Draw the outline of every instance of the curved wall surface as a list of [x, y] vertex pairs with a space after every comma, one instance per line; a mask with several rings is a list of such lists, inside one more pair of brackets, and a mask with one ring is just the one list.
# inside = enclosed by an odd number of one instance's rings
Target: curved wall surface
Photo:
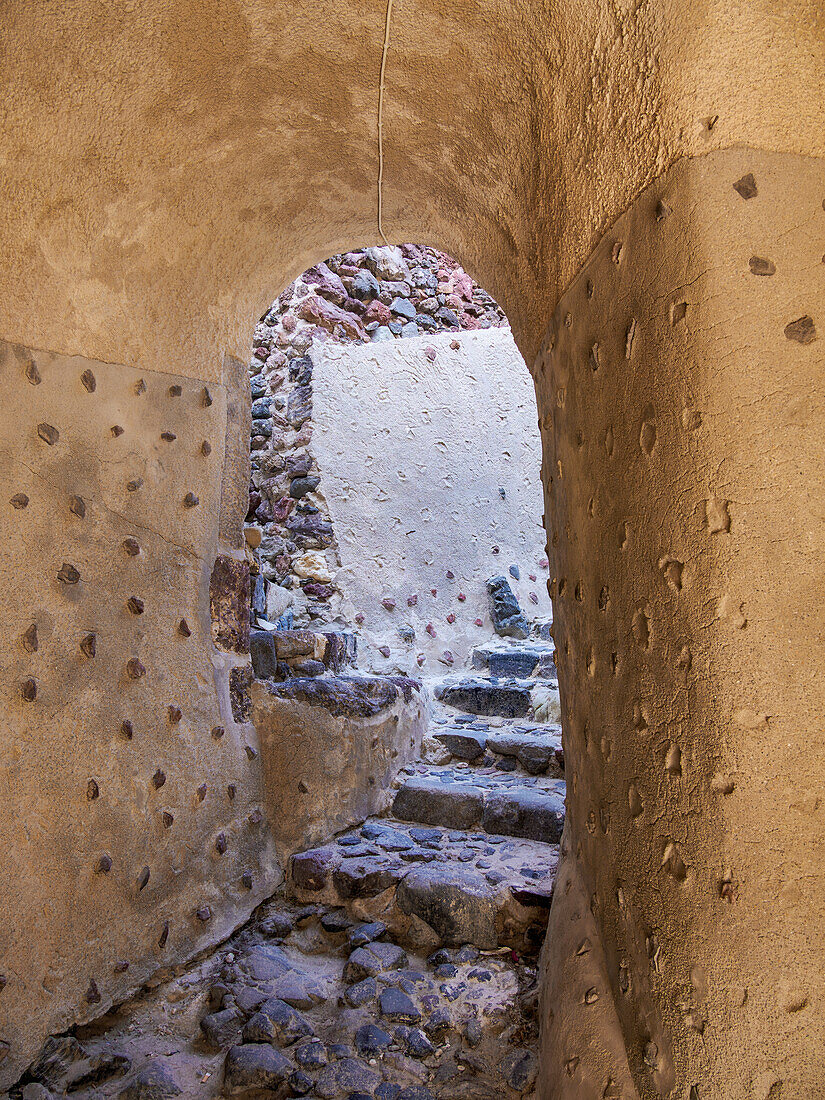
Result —
[[[522, 354], [535, 363], [545, 448], [544, 481], [562, 675], [570, 795], [565, 860], [546, 945], [545, 1096], [816, 1097], [821, 1094], [822, 971], [815, 966], [823, 904], [821, 821], [822, 632], [818, 617], [822, 546], [821, 423], [825, 116], [825, 29], [818, 0], [624, 4], [402, 0], [394, 5], [384, 107], [384, 232], [394, 241], [429, 241], [455, 255], [505, 308]], [[230, 598], [248, 486], [247, 462], [220, 441], [249, 438], [240, 413], [249, 397], [226, 353], [246, 358], [251, 327], [279, 289], [324, 256], [377, 240], [378, 88], [385, 3], [295, 5], [273, 0], [156, 0], [104, 9], [88, 0], [46, 9], [15, 0], [4, 7], [0, 200], [4, 481], [3, 788], [6, 861], [0, 897], [0, 1085], [14, 1081], [47, 1034], [103, 1011], [165, 963], [219, 939], [278, 875], [265, 832], [256, 833], [256, 751], [244, 694], [243, 620]], [[145, 603], [140, 623], [125, 605], [134, 595]], [[123, 559], [123, 539], [135, 538], [141, 553]], [[117, 740], [130, 711], [134, 736]]]

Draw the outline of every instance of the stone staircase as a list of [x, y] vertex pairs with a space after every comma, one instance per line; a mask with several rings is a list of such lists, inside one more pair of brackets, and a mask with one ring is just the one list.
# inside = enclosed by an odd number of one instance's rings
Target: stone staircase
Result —
[[[287, 887], [257, 909], [251, 920], [220, 948], [145, 986], [141, 993], [100, 1020], [48, 1041], [39, 1059], [10, 1095], [12, 1100], [54, 1100], [69, 1093], [76, 1100], [221, 1100], [225, 1097], [294, 1096], [315, 1100], [536, 1100], [538, 1026], [537, 952], [543, 939], [552, 895], [564, 809], [563, 761], [559, 728], [506, 715], [508, 693], [526, 687], [534, 709], [537, 680], [525, 681], [530, 642], [513, 647], [513, 677], [475, 677], [472, 698], [484, 697], [485, 718], [447, 704], [463, 697], [440, 690], [428, 737], [427, 759], [402, 769], [388, 815], [371, 817], [327, 843], [291, 857]], [[481, 671], [502, 670], [493, 657]]]
[[[359, 920], [377, 920], [390, 929], [395, 940], [411, 948], [430, 951], [470, 943], [485, 951], [505, 947], [528, 955], [536, 952], [543, 939], [558, 861], [558, 847], [564, 820], [565, 782], [560, 727], [529, 721], [536, 680], [523, 677], [528, 668], [533, 674], [544, 663], [546, 689], [557, 685], [548, 674], [549, 643], [528, 641], [506, 646], [491, 646], [475, 656], [476, 673], [471, 678], [441, 681], [437, 686], [425, 760], [404, 767], [394, 785], [398, 788], [387, 816], [370, 818], [359, 828], [349, 830], [329, 843], [294, 855], [289, 862], [287, 887], [294, 901], [339, 906]], [[518, 675], [500, 675], [509, 668]]]

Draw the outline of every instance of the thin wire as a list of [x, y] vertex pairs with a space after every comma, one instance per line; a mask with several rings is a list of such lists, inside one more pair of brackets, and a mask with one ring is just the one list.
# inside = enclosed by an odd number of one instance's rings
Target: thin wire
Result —
[[383, 182], [384, 160], [383, 137], [383, 112], [384, 106], [385, 72], [390, 39], [391, 20], [394, 0], [387, 0], [384, 37], [380, 70], [378, 112], [378, 146], [379, 160], [377, 206], [377, 212], [378, 232], [385, 244], [389, 246], [389, 242], [383, 230]]

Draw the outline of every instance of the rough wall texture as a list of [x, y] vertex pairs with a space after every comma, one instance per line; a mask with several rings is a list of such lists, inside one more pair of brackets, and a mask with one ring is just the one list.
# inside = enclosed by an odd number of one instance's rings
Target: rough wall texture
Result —
[[556, 311], [536, 372], [542, 421], [568, 789], [564, 855], [545, 949], [544, 1052], [548, 1097], [811, 1098], [820, 1096], [825, 1058], [825, 990], [821, 946], [825, 932], [822, 717], [825, 712], [825, 621], [819, 593], [824, 540], [822, 444], [825, 402], [825, 167], [803, 158], [734, 151], [682, 163], [648, 189], [606, 235]]
[[[4, 236], [0, 335], [20, 343], [199, 376], [218, 377], [224, 348], [246, 357], [251, 327], [279, 290], [313, 263], [345, 248], [376, 243], [378, 81], [386, 8], [383, 0], [296, 5], [266, 0], [151, 0], [126, 8], [83, 0], [44, 11], [26, 0], [4, 5], [2, 99], [5, 106], [0, 215]], [[682, 0], [577, 0], [565, 5], [509, 0], [400, 0], [394, 5], [385, 99], [384, 224], [393, 241], [433, 242], [458, 258], [505, 309], [527, 362], [532, 361], [557, 299], [600, 236], [637, 193], [677, 158], [739, 143], [818, 155], [825, 151], [825, 31], [820, 0], [705, 1], [687, 7]]]
[[266, 796], [265, 803], [281, 861], [296, 850], [325, 842], [336, 833], [387, 809], [394, 793], [390, 786], [402, 766], [418, 758], [427, 717], [427, 697], [413, 681], [402, 682], [404, 690], [388, 679], [349, 677], [326, 681], [293, 680], [285, 684], [255, 684], [252, 689], [254, 725], [260, 736]]
[[226, 456], [227, 400], [223, 385], [194, 383], [187, 378], [38, 352], [0, 344], [4, 410], [0, 425], [0, 479], [3, 660], [0, 678], [5, 723], [0, 768], [3, 808], [0, 839], [5, 858], [2, 897], [0, 1035], [3, 1076], [12, 1081], [32, 1057], [43, 1035], [99, 1014], [156, 971], [225, 935], [270, 891], [279, 874], [260, 808], [260, 776], [253, 729], [233, 722], [228, 700], [227, 670], [249, 659], [234, 653], [237, 629], [226, 646], [213, 648], [209, 596], [213, 561], [232, 562], [233, 547], [217, 539], [222, 490], [231, 496], [232, 477], [223, 468], [249, 469], [231, 434]]
[[396, 666], [442, 672], [444, 663], [466, 663], [473, 645], [490, 639], [490, 623], [486, 579], [515, 565], [520, 579], [507, 574], [530, 618], [551, 617], [538, 471], [541, 459], [534, 386], [507, 328], [452, 336], [444, 334], [364, 347], [327, 346], [315, 361], [315, 455], [322, 470], [342, 567], [336, 576], [348, 622], [360, 615], [362, 656], [379, 669]]
[[299, 625], [341, 621], [341, 595], [333, 576], [341, 561], [325, 495], [324, 470], [318, 466], [313, 448], [313, 360], [328, 342], [347, 345], [400, 340], [427, 333], [481, 329], [507, 324], [502, 310], [450, 256], [436, 250], [407, 243], [399, 248], [379, 246], [330, 257], [307, 271], [283, 291], [255, 327], [249, 371], [252, 398], [252, 479], [250, 487], [247, 539], [257, 550], [260, 574], [258, 608], [275, 622], [287, 608]]
[[[594, 762], [602, 742], [616, 755], [617, 783], [636, 747], [639, 803], [630, 788], [620, 792], [650, 826], [673, 815], [680, 766], [685, 801], [697, 796], [654, 897], [628, 853], [641, 854], [631, 828], [608, 847], [653, 924], [664, 928], [678, 978], [652, 976], [620, 1011], [637, 1088], [648, 1093], [676, 1073], [675, 1093], [814, 1097], [822, 1093], [814, 1028], [823, 1017], [808, 954], [821, 942], [820, 861], [811, 841], [822, 700], [813, 677], [821, 656], [812, 624], [821, 573], [810, 565], [821, 546], [818, 470], [809, 471], [822, 435], [806, 368], [822, 345], [789, 340], [783, 328], [807, 316], [820, 271], [748, 313], [745, 296], [780, 287], [779, 265], [760, 239], [744, 250], [777, 264], [777, 276], [756, 277], [738, 265], [726, 292], [702, 300], [720, 313], [680, 372], [659, 329], [643, 395], [628, 373], [592, 390], [593, 409], [611, 409], [615, 444], [654, 471], [668, 449], [691, 437], [709, 455], [706, 493], [691, 488], [687, 456], [653, 480], [621, 478], [617, 462], [603, 472], [602, 505], [633, 516], [651, 547], [636, 580], [618, 557], [610, 583], [596, 539], [563, 522], [555, 551], [574, 592], [558, 599], [573, 651], [587, 662], [585, 603], [606, 582], [619, 611], [627, 675], [609, 721], [590, 723], [591, 757], [570, 746], [583, 773], [570, 798], [579, 870], [591, 867], [598, 881], [594, 918], [611, 980], [623, 986], [614, 958], [620, 940], [608, 858], [584, 853], [602, 822], [591, 783], [620, 803], [609, 773], [599, 781]], [[3, 7], [0, 335], [14, 343], [85, 357], [88, 363], [60, 364], [62, 387], [98, 362], [220, 383], [224, 349], [245, 357], [252, 324], [279, 290], [314, 261], [360, 243], [375, 243], [376, 227], [377, 93], [385, 3], [326, 0], [319, 7], [258, 0], [147, 0], [137, 6], [13, 1]], [[431, 241], [455, 254], [503, 304], [519, 344], [531, 362], [561, 294], [606, 230], [647, 186], [680, 159], [739, 145], [818, 157], [825, 153], [825, 37], [820, 0], [576, 0], [569, 4], [403, 0], [394, 6], [385, 105], [385, 230], [394, 241]], [[36, 558], [17, 511], [5, 524], [7, 606], [20, 612], [6, 632], [10, 850], [37, 843], [38, 852], [6, 868], [2, 889], [9, 899], [26, 898], [4, 923], [13, 959], [0, 997], [4, 1041], [13, 1045], [0, 1074], [8, 1082], [45, 1032], [102, 1007], [151, 970], [149, 944], [162, 938], [130, 875], [143, 867], [124, 852], [124, 886], [106, 908], [96, 901], [99, 879], [79, 883], [72, 874], [76, 848], [88, 869], [94, 834], [76, 830], [69, 847], [68, 798], [47, 803], [21, 761], [55, 731], [44, 719], [21, 717], [20, 679], [37, 679], [39, 653], [14, 648], [31, 625], [25, 610], [45, 608], [72, 647], [96, 628], [63, 593], [33, 586]], [[797, 259], [808, 252], [823, 219], [820, 196], [801, 185], [804, 161], [789, 162], [773, 193], [772, 171], [759, 153], [728, 155], [734, 181], [752, 172], [760, 194], [726, 208], [689, 178], [681, 217], [693, 212], [679, 252], [636, 264], [639, 287], [671, 273], [641, 304], [695, 293], [679, 267], [688, 257], [710, 260], [708, 279], [719, 281], [733, 253], [721, 245], [736, 219], [778, 194], [774, 253], [797, 241]], [[4, 432], [13, 440], [3, 477], [40, 468], [38, 424], [52, 422], [4, 407]], [[91, 535], [74, 543], [74, 513], [43, 525], [49, 555], [37, 584], [59, 584], [57, 540], [76, 547], [82, 594], [83, 574], [110, 576], [82, 555], [97, 545]], [[695, 971], [697, 998], [706, 997], [708, 1054], [700, 1067], [694, 1039], [677, 1022], [689, 954], [705, 969]], [[85, 781], [102, 743], [96, 714], [68, 724], [65, 774]], [[548, 1032], [544, 1073], [551, 1095], [578, 1087], [566, 1032]], [[715, 412], [717, 431], [677, 437], [676, 400], [693, 390]], [[689, 700], [708, 719], [701, 731], [676, 691], [668, 662], [696, 648], [699, 676]], [[189, 467], [164, 466], [163, 535], [182, 528], [172, 511], [191, 488]], [[90, 968], [127, 940], [133, 965], [126, 976], [113, 973], [96, 1006]], [[686, 713], [681, 763], [668, 747], [665, 768], [649, 748], [667, 716]], [[111, 424], [73, 458], [102, 494], [107, 464], [99, 449]], [[559, 459], [575, 470], [575, 431], [592, 440], [590, 421], [563, 427]], [[172, 606], [177, 565], [161, 571], [148, 595]], [[181, 676], [208, 667], [208, 620]], [[187, 583], [186, 607], [205, 609], [208, 570]], [[713, 505], [701, 545], [696, 540], [710, 492], [728, 501], [731, 529]], [[184, 853], [217, 891], [211, 847]], [[614, 651], [594, 628], [593, 687]], [[166, 691], [146, 691], [147, 714], [160, 723], [169, 704]], [[586, 373], [593, 344], [627, 337], [586, 335], [576, 369]], [[121, 573], [108, 579], [107, 623], [121, 604]], [[589, 1071], [580, 1095], [620, 1090]], [[765, 803], [781, 790], [788, 812], [767, 821]], [[202, 934], [239, 914], [234, 895]], [[120, 804], [136, 814], [147, 789], [140, 784]], [[695, 502], [697, 529], [669, 522]], [[682, 561], [684, 596], [664, 604]], [[642, 1069], [639, 1047], [646, 1031], [657, 1048]], [[691, 903], [706, 937], [701, 945], [684, 913]], [[589, 703], [568, 664], [567, 693]], [[724, 796], [726, 771], [741, 768], [739, 786]], [[643, 949], [668, 968], [653, 934]], [[703, 783], [720, 760], [712, 804]], [[649, 828], [648, 868], [662, 861]], [[573, 1021], [569, 989], [558, 1022]], [[781, 221], [806, 201], [803, 222]], [[180, 743], [151, 726], [168, 752]], [[805, 1023], [805, 1042], [792, 1041], [790, 1027]], [[634, 685], [646, 690], [634, 721]], [[654, 444], [642, 459], [629, 440]], [[37, 859], [55, 862], [48, 884]], [[672, 329], [691, 333], [690, 311]], [[800, 979], [783, 1003], [776, 990]], [[580, 605], [574, 597], [580, 574], [586, 583]], [[191, 754], [181, 798], [189, 798]], [[554, 921], [566, 921], [567, 905], [557, 905]], [[709, 882], [720, 876], [718, 909]]]

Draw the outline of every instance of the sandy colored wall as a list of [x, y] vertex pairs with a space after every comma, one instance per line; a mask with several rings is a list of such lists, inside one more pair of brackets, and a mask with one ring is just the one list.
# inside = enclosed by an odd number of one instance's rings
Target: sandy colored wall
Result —
[[[87, 368], [104, 373], [104, 364], [221, 385], [226, 350], [246, 359], [252, 325], [282, 287], [323, 256], [376, 239], [378, 77], [386, 6], [375, 2], [288, 6], [274, 0], [159, 0], [104, 8], [88, 0], [48, 7], [15, 0], [4, 7], [0, 79], [4, 116], [0, 138], [1, 336], [14, 344], [87, 359], [85, 364], [56, 361], [65, 387]], [[385, 231], [393, 241], [430, 241], [457, 256], [505, 308], [527, 362], [532, 362], [562, 293], [611, 224], [677, 161], [737, 146], [815, 157], [825, 154], [825, 32], [819, 0], [625, 4], [588, 0], [560, 5], [403, 0], [394, 7], [385, 101]], [[707, 981], [717, 991], [742, 968], [757, 991], [709, 1014], [704, 1082], [716, 1071], [728, 1094], [780, 1095], [764, 1065], [780, 1065], [788, 1095], [818, 1096], [822, 1081], [809, 1041], [789, 1038], [793, 1022], [809, 1018], [779, 1009], [765, 988], [775, 974], [804, 986], [786, 1005], [822, 1005], [808, 965], [806, 924], [822, 912], [821, 860], [808, 836], [817, 740], [809, 717], [824, 710], [811, 671], [819, 655], [812, 617], [821, 570], [810, 572], [821, 547], [816, 472], [802, 482], [823, 435], [808, 436], [815, 405], [802, 359], [775, 385], [776, 364], [822, 346], [780, 344], [769, 365], [751, 327], [809, 315], [818, 267], [797, 275], [796, 296], [737, 312], [749, 273], [708, 303], [734, 303], [719, 324], [736, 369], [727, 374], [709, 321], [695, 355], [671, 372], [650, 355], [642, 413], [661, 388], [671, 409], [679, 379], [692, 379], [720, 410], [707, 469], [744, 479], [740, 505], [755, 509], [747, 554], [735, 527], [684, 562], [710, 581], [708, 606], [684, 619], [701, 640], [714, 636], [723, 567], [731, 570], [731, 622], [736, 622], [737, 579], [753, 604], [772, 601], [754, 628], [708, 649], [703, 728], [691, 718], [697, 754], [741, 770], [751, 794], [701, 817], [696, 854], [766, 823], [756, 797], [792, 788], [786, 819], [772, 823], [769, 866], [786, 870], [776, 911], [766, 908], [767, 877], [746, 905], [730, 906], [742, 939], [707, 919], [710, 889], [698, 905], [708, 939], [696, 958], [719, 955]], [[99, 835], [85, 819], [67, 847], [65, 821], [79, 821], [84, 794], [46, 802], [26, 760], [39, 750], [44, 723], [22, 718], [17, 676], [35, 665], [17, 642], [30, 623], [22, 615], [22, 593], [53, 618], [89, 633], [98, 615], [70, 618], [52, 579], [74, 537], [63, 497], [43, 531], [44, 571], [25, 531], [10, 517], [3, 538], [5, 588], [18, 615], [6, 633], [8, 832], [18, 857], [3, 876], [9, 965], [0, 999], [2, 1085], [12, 1080], [45, 1033], [101, 1010], [149, 974], [156, 924], [139, 919], [128, 875], [104, 906], [97, 883], [78, 878]], [[640, 516], [658, 557], [668, 506], [684, 508], [689, 466], [683, 457], [651, 484], [599, 472], [605, 498]], [[648, 254], [648, 271], [669, 274], [662, 301], [687, 282], [682, 257], [705, 260], [713, 210], [721, 232], [729, 215], [690, 179], [682, 208], [694, 211], [678, 253]], [[675, 1011], [652, 976], [609, 1036], [621, 1052], [626, 1037], [638, 1089], [646, 1079], [635, 1038]], [[8, 477], [42, 469], [35, 419], [19, 396], [4, 411]], [[65, 775], [83, 778], [100, 756], [100, 729], [94, 707], [66, 726]], [[207, 623], [201, 620], [183, 676], [208, 725], [215, 710]], [[83, 414], [84, 446], [72, 452], [73, 465], [107, 501], [106, 426]], [[736, 712], [777, 710], [788, 742], [738, 731], [719, 709], [736, 695], [754, 697]], [[564, 1094], [577, 1055], [550, 1035], [542, 1071], [549, 1094]], [[615, 569], [623, 607], [654, 594], [654, 567], [642, 560]], [[573, 525], [557, 527], [556, 563], [587, 578], [589, 541]], [[102, 1001], [86, 1000], [88, 970], [129, 936], [130, 971], [95, 980]], [[190, 465], [165, 463], [156, 511], [161, 518], [190, 490]], [[123, 819], [131, 826], [145, 795], [143, 760], [123, 771]], [[683, 897], [666, 881], [656, 901], [671, 944], [685, 922]], [[801, 255], [820, 235], [822, 194], [787, 231]], [[659, 660], [637, 674], [669, 716], [672, 670]], [[663, 1051], [687, 1094], [698, 1058], [686, 1037]], [[777, 217], [812, 199], [792, 161], [780, 192]], [[182, 575], [177, 566], [154, 576], [146, 594], [168, 613]], [[564, 625], [578, 648], [601, 612], [573, 604]], [[644, 813], [668, 822], [668, 782], [659, 766]], [[199, 886], [220, 884], [209, 846], [190, 854]], [[209, 942], [239, 913], [230, 889], [225, 904], [196, 942]], [[624, 409], [631, 396], [625, 374], [592, 407]], [[162, 720], [168, 693], [146, 676], [145, 713]], [[190, 563], [185, 602], [202, 610], [208, 582]], [[573, 798], [570, 815], [584, 846], [597, 824]], [[550, 974], [562, 964], [566, 907], [559, 905]], [[595, 933], [610, 952], [619, 939], [610, 917], [596, 915]], [[613, 745], [651, 767], [631, 728]], [[639, 395], [626, 412], [628, 439], [641, 437]], [[121, 594], [112, 575], [101, 603], [109, 623]], [[221, 775], [243, 764], [240, 733], [224, 761]], [[182, 912], [202, 893], [176, 877]], [[612, 862], [589, 852], [578, 863], [604, 875]], [[754, 669], [773, 687], [776, 705], [759, 700]], [[197, 740], [174, 768], [190, 781]], [[716, 246], [709, 270], [720, 271], [730, 253]], [[786, 512], [761, 505], [763, 485]], [[589, 331], [579, 347], [585, 363], [596, 338]], [[200, 839], [227, 817], [215, 808]], [[777, 942], [777, 920], [788, 928], [788, 949]], [[756, 840], [736, 864], [752, 868]], [[152, 724], [158, 746], [179, 746]], [[171, 510], [161, 536], [179, 529]], [[234, 527], [243, 515], [236, 505], [225, 515]], [[118, 633], [118, 659], [133, 636]], [[746, 467], [768, 452], [769, 469]], [[569, 997], [561, 1022], [576, 1019]], [[207, 534], [195, 549], [206, 561]]]
[[[102, 7], [91, 0], [45, 8], [24, 0], [4, 5], [0, 91], [4, 105], [0, 207], [4, 258], [0, 336], [25, 344], [214, 379], [225, 348], [245, 359], [252, 326], [282, 288], [314, 262], [355, 245], [376, 243], [378, 81], [386, 10], [383, 0], [296, 5], [274, 0], [145, 0], [140, 5]], [[602, 234], [640, 190], [678, 158], [740, 143], [819, 156], [825, 151], [825, 37], [820, 0], [727, 0], [628, 2], [577, 0], [565, 5], [497, 0], [471, 5], [461, 0], [400, 0], [394, 6], [386, 79], [384, 195], [385, 229], [394, 241], [431, 242], [456, 256], [505, 309], [527, 361], [531, 363], [558, 297]]]
[[[248, 662], [234, 636], [214, 646], [210, 591], [216, 556], [232, 571], [232, 543], [218, 538], [221, 512], [231, 513], [222, 526], [238, 529], [235, 483], [244, 491], [248, 459], [235, 441], [247, 418], [236, 413], [243, 371], [228, 366], [228, 385], [195, 383], [187, 378], [2, 345], [0, 351], [4, 404], [0, 433], [2, 625], [3, 653], [0, 687], [3, 703], [2, 791], [3, 909], [0, 1074], [12, 1081], [36, 1051], [43, 1035], [100, 1014], [160, 968], [170, 966], [233, 930], [281, 877], [261, 809], [260, 764], [252, 725], [234, 722], [228, 693], [231, 670]], [[232, 599], [222, 607], [222, 627], [232, 629]]]
[[825, 1048], [823, 774], [825, 767], [825, 619], [819, 595], [824, 542], [822, 460], [825, 297], [825, 166], [816, 161], [737, 150], [682, 163], [643, 194], [607, 234], [557, 310], [536, 371], [546, 452], [547, 510], [554, 541], [555, 636], [562, 694], [568, 803], [562, 862], [545, 950], [544, 1045], [548, 1097], [803, 1098], [820, 1096]]
[[[539, 477], [541, 454], [533, 381], [507, 329], [492, 329], [458, 336], [448, 334], [357, 347], [327, 346], [315, 356], [313, 444], [338, 541], [341, 567], [336, 579], [346, 598], [347, 619], [362, 615], [363, 661], [376, 668], [418, 668], [417, 658], [423, 654], [422, 673], [444, 671], [443, 654], [450, 653], [457, 666], [467, 663], [473, 645], [490, 639], [491, 627], [485, 579], [500, 573], [507, 574], [528, 618], [552, 618]], [[398, 633], [400, 627], [413, 627], [416, 639], [406, 642]], [[519, 567], [520, 581], [508, 576], [511, 563]]]

